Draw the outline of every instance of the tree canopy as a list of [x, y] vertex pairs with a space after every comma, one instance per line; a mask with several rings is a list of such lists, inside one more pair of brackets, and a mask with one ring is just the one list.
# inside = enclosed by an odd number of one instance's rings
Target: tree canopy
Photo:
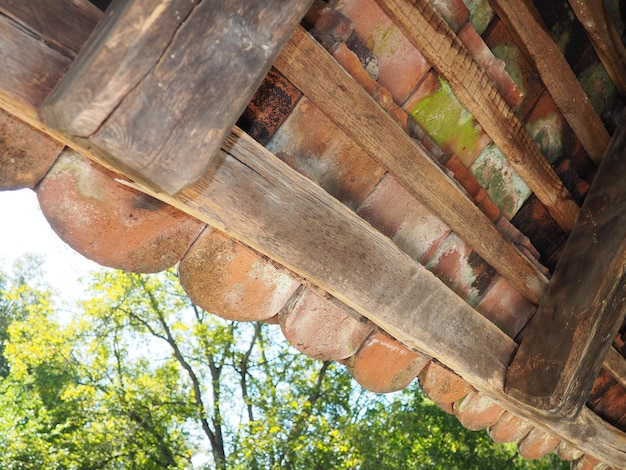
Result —
[[316, 361], [300, 354], [287, 344], [276, 325], [228, 322], [191, 304], [180, 287], [174, 270], [150, 276], [104, 270], [95, 274], [89, 285], [91, 299], [77, 306], [70, 318], [60, 319], [50, 293], [39, 281], [30, 263], [16, 275], [0, 274], [0, 446], [0, 467], [8, 469], [185, 469], [189, 468], [242, 469], [534, 469], [569, 468], [553, 456], [537, 461], [522, 461], [513, 445], [495, 445], [484, 432], [469, 431], [423, 396], [416, 383], [400, 393], [379, 396], [362, 389], [339, 363]]

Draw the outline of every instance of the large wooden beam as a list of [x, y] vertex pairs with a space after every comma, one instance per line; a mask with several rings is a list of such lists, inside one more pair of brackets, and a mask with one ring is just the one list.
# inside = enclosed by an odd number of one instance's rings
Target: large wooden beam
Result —
[[250, 2], [246, 0], [175, 0], [168, 2], [157, 0], [116, 0], [107, 10], [106, 16], [61, 83], [44, 103], [41, 113], [46, 123], [68, 135], [84, 138], [110, 156], [112, 162], [125, 168], [135, 176], [173, 194], [197, 179], [207, 168], [212, 157], [242, 112], [272, 64], [276, 55], [311, 4], [312, 0], [269, 0], [262, 2]]
[[345, 71], [306, 31], [299, 27], [275, 62], [275, 67], [293, 83], [352, 139], [398, 179], [404, 187], [444, 221], [459, 235], [486, 261], [508, 280], [522, 295], [537, 304], [548, 282], [530, 261], [509, 242], [505, 240], [490, 221], [458, 188], [440, 169], [421, 147], [417, 145], [397, 124]]
[[579, 220], [571, 233], [547, 290], [532, 320], [508, 373], [506, 387], [508, 393], [551, 416], [570, 418], [577, 415], [586, 402], [590, 391], [626, 313], [626, 192], [626, 115], [616, 131], [584, 203]]
[[568, 0], [576, 16], [585, 29], [590, 41], [617, 89], [621, 95], [626, 95], [626, 49], [606, 9], [602, 0]]
[[500, 18], [512, 33], [521, 49], [525, 51], [528, 58], [535, 66], [551, 96], [584, 148], [595, 163], [599, 164], [609, 142], [610, 137], [573, 72], [543, 23], [539, 14], [531, 0], [491, 0], [491, 4]]
[[578, 215], [578, 207], [565, 187], [526, 130], [523, 124], [510, 108], [495, 86], [429, 0], [378, 0], [379, 4], [389, 15], [403, 33], [449, 82], [457, 98], [477, 120], [533, 192], [548, 209], [553, 218], [566, 233], [570, 231]]

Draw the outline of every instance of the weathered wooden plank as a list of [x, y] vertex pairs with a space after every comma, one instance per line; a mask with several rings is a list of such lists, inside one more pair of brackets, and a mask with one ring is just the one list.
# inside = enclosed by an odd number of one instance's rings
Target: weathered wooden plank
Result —
[[576, 16], [585, 29], [591, 43], [620, 94], [626, 95], [626, 49], [606, 9], [602, 0], [568, 0]]
[[581, 215], [568, 240], [547, 290], [529, 326], [507, 375], [506, 389], [510, 395], [531, 405], [548, 415], [565, 418], [576, 416], [587, 400], [590, 391], [626, 313], [626, 211], [626, 116], [615, 133], [581, 210]]
[[50, 91], [61, 78], [65, 70], [71, 63], [70, 59], [53, 50], [35, 36], [27, 33], [21, 26], [5, 16], [0, 15], [0, 57], [2, 57], [2, 69], [0, 73], [0, 87], [6, 96], [20, 102], [29, 102], [35, 107], [39, 106]]
[[543, 23], [536, 8], [530, 0], [494, 0], [489, 2], [511, 32], [519, 45], [536, 68], [551, 96], [570, 126], [593, 161], [598, 165], [608, 145], [610, 137], [573, 72]]
[[547, 208], [554, 219], [565, 232], [570, 231], [578, 215], [578, 209], [571, 196], [551, 167], [520, 121], [485, 73], [445, 21], [428, 0], [378, 0], [379, 5], [386, 11], [403, 33], [443, 75], [450, 83], [458, 99], [477, 120], [507, 158], [515, 170]]
[[77, 54], [102, 15], [99, 9], [87, 0], [56, 0], [52, 1], [38, 0], [0, 0], [0, 13], [14, 20], [28, 30], [35, 31], [39, 37], [47, 43], [52, 45], [64, 55], [73, 56]]
[[[503, 393], [503, 380], [506, 369], [504, 357], [510, 357], [515, 349], [490, 351], [487, 340], [486, 350], [479, 351], [479, 358], [483, 353], [488, 357], [487, 362], [497, 367], [488, 380], [478, 382], [473, 385], [493, 397], [509, 410], [528, 419], [539, 426], [546, 426], [562, 438], [579, 447], [585, 452], [618, 468], [626, 468], [626, 436], [620, 431], [611, 427], [588, 409], [584, 409], [574, 422], [550, 421], [537, 416], [533, 411], [517, 404]], [[210, 202], [212, 193], [206, 190], [211, 184], [200, 181], [192, 186], [173, 196], [143, 187], [144, 191], [235, 236], [234, 230], [228, 230], [230, 216], [237, 213], [237, 209], [229, 213], [225, 208], [220, 215], [213, 212]], [[61, 141], [69, 143], [82, 153], [101, 163], [107, 164], [89, 145], [82, 146], [75, 142], [71, 142], [65, 137], [38, 121], [32, 104], [6, 95], [6, 90], [0, 89], [0, 106], [15, 114], [32, 125]], [[408, 344], [412, 344], [411, 336], [421, 335], [419, 322], [410, 321], [410, 316], [404, 324], [392, 325], [397, 331], [398, 338]], [[264, 254], [271, 257], [277, 243], [288, 246], [289, 240], [274, 239], [271, 233], [266, 233], [266, 237], [259, 241], [258, 246]], [[236, 175], [258, 175], [269, 172], [258, 167], [244, 165], [235, 170]], [[309, 225], [319, 224], [322, 220], [306, 220], [306, 226], [300, 231], [306, 235]], [[465, 351], [453, 345], [448, 345], [450, 352], [459, 355], [464, 355]], [[235, 203], [242, 199], [235, 193], [231, 193], [225, 199]], [[395, 273], [395, 266], [388, 265], [381, 268], [391, 274]], [[495, 338], [496, 342], [511, 345], [509, 338]], [[309, 242], [312, 248], [325, 240], [313, 239]], [[504, 336], [502, 332], [495, 332], [490, 328], [487, 334], [489, 338], [493, 334]], [[235, 238], [252, 245], [241, 233]], [[308, 180], [297, 179], [294, 184], [299, 187], [300, 181], [310, 185]], [[331, 199], [328, 203], [334, 208], [337, 202]], [[267, 152], [257, 148], [254, 153], [259, 152], [263, 155]], [[439, 308], [445, 310], [448, 306], [440, 303]], [[285, 208], [277, 205], [276, 210], [280, 212]], [[240, 153], [232, 148], [228, 150], [234, 154]], [[258, 156], [251, 156], [252, 165]], [[459, 368], [458, 373], [463, 375], [464, 371]], [[454, 359], [455, 363], [466, 359]], [[289, 249], [283, 248], [288, 255]], [[481, 339], [483, 333], [477, 333]], [[293, 201], [289, 197], [288, 204]], [[209, 173], [206, 178], [212, 178]], [[194, 200], [191, 206], [189, 200]], [[369, 315], [376, 315], [375, 311]], [[21, 52], [26, 53], [28, 48]], [[297, 177], [291, 174], [290, 178]]]
[[[312, 0], [271, 0], [263, 2], [250, 2], [243, 0], [206, 0], [194, 6], [187, 0], [177, 0], [166, 3], [159, 1], [119, 0], [107, 15], [97, 34], [77, 60], [68, 79], [49, 99], [41, 111], [46, 122], [69, 135], [85, 137], [138, 177], [155, 185], [170, 193], [175, 193], [198, 178], [249, 101], [280, 49], [311, 4]], [[128, 37], [134, 37], [127, 46]]]
[[504, 239], [487, 217], [480, 211], [436, 165], [431, 159], [395, 122], [337, 63], [307, 32], [300, 27], [274, 63], [275, 67], [293, 83], [351, 138], [397, 178], [403, 186], [443, 220], [498, 272], [509, 280], [519, 292], [536, 304], [548, 282], [534, 265], [510, 243]]

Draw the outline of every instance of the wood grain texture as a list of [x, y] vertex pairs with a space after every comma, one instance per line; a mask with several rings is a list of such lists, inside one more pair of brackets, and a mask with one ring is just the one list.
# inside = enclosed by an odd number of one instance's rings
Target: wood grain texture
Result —
[[534, 65], [557, 106], [593, 161], [599, 164], [611, 138], [592, 106], [589, 99], [550, 34], [545, 27], [536, 8], [530, 0], [492, 0], [491, 5], [513, 35], [520, 47]]
[[26, 29], [36, 32], [38, 36], [48, 44], [52, 45], [57, 51], [66, 56], [75, 56], [83, 45], [99, 20], [102, 14], [99, 9], [87, 0], [56, 0], [52, 1], [40, 0], [0, 0], [0, 13], [12, 19]]
[[431, 159], [362, 88], [337, 63], [307, 32], [299, 27], [275, 62], [275, 67], [295, 85], [350, 137], [383, 166], [388, 169], [403, 186], [437, 215], [468, 243], [478, 254], [508, 280], [523, 295], [534, 303], [538, 302], [548, 282], [534, 265], [510, 243], [504, 239], [487, 217], [477, 208], [439, 168]]
[[43, 119], [50, 127], [56, 128], [69, 135], [89, 137], [101, 127], [107, 118], [133, 88], [137, 86], [161, 57], [176, 31], [197, 2], [188, 0], [172, 0], [166, 3], [159, 0], [131, 1], [114, 0], [94, 33], [63, 79], [42, 105], [40, 112]]
[[[488, 357], [478, 366], [474, 364], [468, 366], [470, 375], [474, 378], [486, 364], [496, 368], [483, 379], [479, 377], [473, 385], [502, 404], [505, 408], [539, 426], [549, 428], [552, 432], [585, 452], [618, 468], [626, 468], [626, 435], [608, 424], [588, 409], [584, 409], [576, 420], [569, 422], [547, 420], [512, 400], [503, 393], [503, 381], [506, 370], [506, 358], [514, 354], [514, 345], [502, 332], [494, 331], [490, 326], [485, 334], [485, 342], [473, 338], [474, 344], [469, 354]], [[244, 235], [229, 228], [231, 217], [239, 218], [241, 223], [247, 222], [235, 211], [228, 211], [215, 204], [213, 195], [220, 195], [209, 189], [217, 187], [210, 182], [226, 158], [226, 153], [220, 153], [220, 161], [215, 163], [215, 168], [200, 181], [174, 196], [136, 184], [134, 186], [226, 232], [250, 246], [255, 246], [268, 257], [277, 256], [275, 245], [281, 245], [279, 252], [290, 256], [289, 239], [279, 239], [277, 232], [263, 231], [264, 236], [255, 244]], [[70, 145], [83, 154], [106, 166], [111, 164], [87, 142], [74, 142], [44, 124], [38, 119], [32, 102], [21, 100], [2, 87], [4, 82], [0, 81], [0, 106], [28, 123], [60, 141]], [[390, 320], [388, 328], [409, 345], [416, 344], [412, 337], [423, 338], [420, 323], [403, 310], [380, 319], [380, 324], [395, 317], [401, 323], [393, 325]], [[238, 178], [251, 176], [260, 177], [266, 173], [272, 174], [276, 171], [263, 165], [250, 166], [234, 163], [235, 158], [228, 157], [233, 163], [228, 171]], [[468, 363], [466, 352], [455, 344], [448, 346], [451, 362], [457, 365], [459, 374], [464, 375], [463, 365]], [[300, 186], [300, 182], [310, 188], [310, 181], [304, 180], [281, 166], [291, 186]], [[241, 196], [232, 192], [221, 196], [223, 202], [228, 202], [225, 208], [241, 202]], [[251, 164], [258, 158], [257, 153], [268, 158], [267, 151], [249, 141], [245, 145], [255, 148]], [[337, 202], [323, 197], [319, 203], [347, 212], [346, 207], [337, 208]], [[28, 41], [18, 41], [18, 49], [25, 55], [28, 51]], [[310, 221], [307, 217], [305, 226], [300, 229], [303, 234], [307, 233], [309, 224], [320, 224], [320, 219]], [[325, 239], [313, 239], [308, 242], [314, 247], [321, 243], [320, 249], [324, 249]], [[383, 265], [379, 269], [394, 274], [395, 266]], [[493, 351], [489, 350], [489, 340], [501, 344]], [[449, 307], [445, 302], [432, 305], [444, 311]], [[357, 299], [343, 299], [350, 303], [363, 305], [364, 301]], [[289, 264], [305, 267], [300, 259]], [[230, 147], [228, 151], [243, 158], [234, 148]], [[284, 212], [285, 204], [276, 207], [277, 212]], [[235, 134], [235, 142], [247, 137]], [[469, 328], [473, 331], [479, 323], [472, 322]], [[264, 196], [263, 204], [270, 204], [271, 200]], [[342, 283], [340, 275], [334, 275], [333, 279]], [[381, 242], [390, 249], [389, 241], [385, 239]], [[271, 183], [266, 181], [260, 185], [271, 187]], [[369, 312], [368, 316], [375, 317], [378, 312]], [[46, 62], [46, 66], [53, 67], [55, 62]], [[475, 333], [483, 340], [482, 331]], [[47, 72], [62, 73], [62, 69]], [[376, 290], [366, 290], [367, 296]], [[402, 302], [398, 307], [399, 311], [405, 306]], [[360, 251], [352, 249], [353, 253], [360, 255]], [[393, 304], [386, 309], [395, 309]], [[454, 298], [455, 305], [460, 299]], [[395, 254], [401, 258], [405, 259], [403, 255]], [[427, 312], [426, 318], [433, 316]], [[344, 226], [342, 221], [338, 230]], [[352, 280], [355, 274], [349, 274]], [[291, 204], [291, 197], [286, 203]], [[435, 349], [442, 346], [435, 344]], [[466, 305], [463, 309], [467, 315]], [[37, 72], [44, 71], [45, 67]]]
[[456, 96], [463, 105], [477, 120], [485, 131], [507, 158], [511, 165], [534, 193], [548, 209], [553, 218], [566, 233], [570, 231], [578, 215], [578, 207], [564, 186], [522, 124], [493, 84], [453, 31], [428, 0], [378, 0], [379, 5], [392, 19], [403, 33], [449, 82]]
[[529, 326], [507, 375], [506, 389], [510, 395], [535, 407], [548, 415], [563, 418], [576, 416], [585, 403], [609, 349], [622, 323], [626, 309], [626, 202], [626, 116], [616, 131], [583, 205], [581, 215], [566, 244], [548, 288]]
[[179, 29], [159, 61], [139, 84], [124, 99], [90, 140], [130, 168], [169, 193], [175, 193], [198, 178], [206, 169], [212, 157], [242, 112], [270, 67], [276, 55], [313, 0], [270, 0], [262, 2], [251, 2], [244, 0], [205, 0], [196, 6]]
[[272, 0], [260, 3], [241, 0], [206, 0], [198, 4], [185, 0], [162, 1], [117, 0], [107, 11], [107, 15], [73, 66], [72, 70], [46, 102], [41, 111], [46, 122], [69, 136], [86, 138], [138, 178], [150, 182], [171, 194], [200, 177], [270, 67], [276, 55], [313, 0]]
[[606, 9], [602, 0], [568, 0], [576, 16], [585, 29], [592, 45], [614, 84], [621, 95], [626, 95], [626, 49]]

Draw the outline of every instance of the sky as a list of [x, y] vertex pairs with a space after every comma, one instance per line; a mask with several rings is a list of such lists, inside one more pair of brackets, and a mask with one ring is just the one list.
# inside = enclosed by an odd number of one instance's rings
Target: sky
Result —
[[10, 271], [15, 260], [26, 253], [42, 254], [44, 261], [42, 268], [45, 274], [45, 279], [53, 288], [61, 293], [65, 300], [80, 299], [84, 297], [82, 287], [78, 281], [79, 277], [85, 275], [89, 272], [100, 268], [100, 266], [77, 253], [62, 241], [51, 228], [40, 209], [35, 192], [28, 189], [14, 191], [0, 191], [0, 264], [0, 269]]

